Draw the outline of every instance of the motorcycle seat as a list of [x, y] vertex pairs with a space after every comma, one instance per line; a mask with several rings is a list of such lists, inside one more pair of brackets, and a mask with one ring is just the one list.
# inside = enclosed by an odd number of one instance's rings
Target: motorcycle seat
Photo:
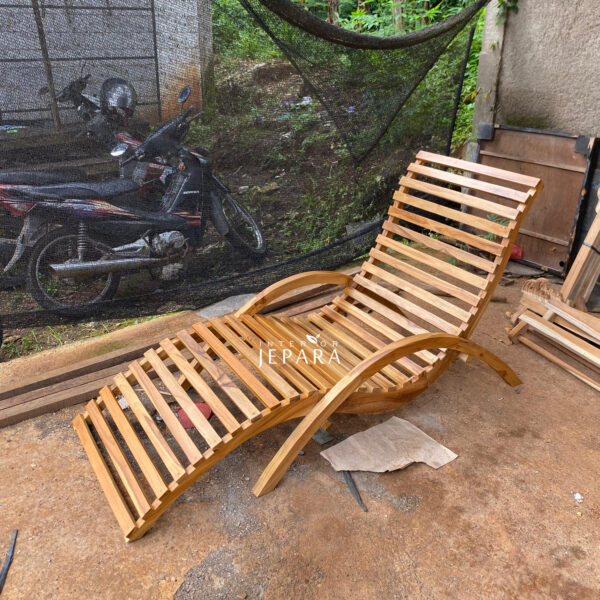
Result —
[[130, 212], [138, 217], [139, 221], [145, 223], [156, 231], [165, 231], [181, 229], [186, 223], [185, 219], [179, 215], [162, 211], [147, 211], [136, 209], [130, 209]]
[[42, 197], [46, 195], [53, 198], [59, 198], [64, 200], [75, 199], [100, 200], [110, 201], [116, 198], [139, 192], [139, 187], [136, 183], [128, 179], [120, 178], [103, 182], [93, 183], [70, 183], [59, 185], [54, 185], [35, 187], [30, 190], [22, 189], [21, 191], [25, 193], [29, 192], [37, 197]]
[[63, 184], [78, 181], [85, 179], [85, 173], [78, 168], [72, 167], [66, 167], [50, 171], [6, 171], [0, 172], [0, 185], [28, 185], [41, 186], [57, 184]]

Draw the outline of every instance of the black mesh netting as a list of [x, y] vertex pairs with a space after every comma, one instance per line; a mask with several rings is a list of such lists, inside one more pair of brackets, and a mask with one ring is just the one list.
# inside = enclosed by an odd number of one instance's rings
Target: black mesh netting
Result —
[[[269, 9], [267, 0], [212, 1], [212, 17], [180, 15], [172, 36], [161, 35], [164, 19], [133, 9], [148, 3], [123, 0], [109, 18], [117, 20], [119, 7], [129, 8], [127, 19], [134, 17], [145, 35], [128, 37], [128, 48], [117, 48], [111, 61], [73, 57], [53, 63], [53, 33], [46, 36], [56, 88], [87, 71], [98, 86], [107, 77], [123, 76], [135, 86], [149, 121], [153, 110], [175, 104], [160, 87], [160, 40], [174, 37], [185, 18], [202, 18], [201, 31], [212, 30], [214, 56], [203, 65], [204, 116], [192, 125], [183, 145], [209, 157], [214, 171], [231, 192], [231, 197], [249, 211], [266, 239], [268, 250], [258, 261], [238, 243], [233, 249], [222, 237], [208, 198], [191, 197], [175, 206], [172, 201], [190, 170], [169, 175], [150, 194], [138, 191], [149, 171], [130, 166], [120, 174], [134, 179], [136, 186], [107, 195], [103, 188], [97, 197], [79, 190], [57, 194], [48, 188], [28, 197], [31, 187], [16, 189], [2, 183], [21, 183], [0, 176], [0, 266], [10, 260], [24, 217], [20, 207], [9, 202], [41, 202], [45, 193], [55, 205], [35, 218], [31, 226], [39, 229], [17, 264], [0, 281], [0, 314], [5, 330], [86, 320], [123, 319], [203, 306], [228, 296], [256, 291], [286, 276], [306, 270], [337, 268], [363, 255], [374, 241], [397, 179], [420, 148], [449, 153], [469, 47], [482, 0], [421, 37], [388, 41], [382, 49], [352, 47], [344, 38], [331, 42], [326, 31], [311, 31], [311, 21], [300, 26]], [[152, 228], [159, 229], [174, 213], [187, 215], [188, 252], [165, 264], [121, 272], [119, 284], [102, 296], [110, 285], [107, 274], [66, 276], [37, 271], [35, 264], [72, 264], [118, 258], [123, 247], [144, 237], [119, 230], [119, 216], [132, 213], [154, 224], [143, 234], [151, 251], [143, 256], [164, 258], [152, 243]], [[66, 144], [18, 142], [30, 126], [51, 128], [51, 111], [30, 107], [22, 114], [18, 105], [7, 112], [0, 100], [1, 169], [31, 172], [47, 162], [83, 165], [89, 157], [105, 157], [108, 141], [89, 135]], [[90, 29], [90, 23], [79, 24], [80, 10], [63, 15], [50, 6], [43, 18], [62, 22], [61, 40]], [[13, 44], [37, 36], [35, 20], [5, 20]], [[183, 86], [195, 56], [182, 41], [172, 79]], [[13, 76], [13, 88], [46, 80], [39, 58], [38, 62]], [[77, 130], [79, 116], [73, 107], [60, 106], [64, 130]], [[109, 172], [74, 172], [66, 180], [100, 180], [112, 177]], [[57, 205], [72, 203], [71, 195], [81, 204], [79, 212], [56, 218]], [[31, 293], [31, 282], [37, 278], [37, 285], [50, 299], [43, 308]], [[146, 71], [137, 74], [126, 54], [135, 55]], [[112, 217], [87, 225], [91, 212]], [[46, 255], [35, 246], [46, 240]], [[80, 308], [100, 294], [98, 303]], [[98, 19], [109, 19], [98, 6]], [[204, 172], [203, 190], [211, 189]], [[173, 83], [167, 93], [177, 96]], [[364, 35], [358, 45], [370, 43]], [[135, 48], [143, 42], [149, 49]]]

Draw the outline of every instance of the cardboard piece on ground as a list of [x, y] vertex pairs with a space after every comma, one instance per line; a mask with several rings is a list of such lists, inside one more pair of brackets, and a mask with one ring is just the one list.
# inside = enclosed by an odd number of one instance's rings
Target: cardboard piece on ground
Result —
[[408, 421], [393, 416], [388, 421], [351, 436], [338, 444], [321, 452], [322, 456], [329, 461], [335, 470], [383, 472], [401, 469], [415, 462], [423, 462], [436, 470], [454, 460], [458, 455], [437, 442]]

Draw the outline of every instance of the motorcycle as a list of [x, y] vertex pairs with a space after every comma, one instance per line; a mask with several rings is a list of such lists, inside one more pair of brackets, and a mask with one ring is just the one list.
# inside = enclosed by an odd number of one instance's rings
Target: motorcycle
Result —
[[[137, 100], [134, 88], [124, 80], [116, 78], [106, 79], [102, 85], [99, 97], [83, 93], [91, 76], [87, 74], [72, 81], [57, 94], [57, 100], [62, 103], [72, 103], [78, 114], [86, 124], [85, 133], [93, 137], [110, 150], [118, 143], [127, 144], [129, 156], [142, 144], [143, 137], [135, 132], [129, 133], [119, 129], [128, 126], [133, 115]], [[168, 179], [174, 170], [166, 166], [149, 161], [141, 161], [124, 166], [120, 161], [120, 176], [133, 181], [139, 186], [140, 207], [153, 207], [159, 202], [165, 191]], [[11, 191], [20, 186], [45, 186], [85, 181], [87, 175], [80, 169], [69, 166], [46, 171], [0, 171], [0, 199], [10, 197]], [[14, 251], [15, 241], [22, 226], [23, 207], [18, 203], [0, 203], [0, 267], [7, 264]], [[183, 106], [191, 94], [191, 87], [186, 85], [180, 92], [178, 102]], [[40, 93], [47, 94], [47, 88], [41, 88]], [[181, 130], [180, 134], [185, 135], [188, 131]]]
[[[134, 148], [140, 145], [143, 136], [136, 132], [124, 132], [131, 124], [137, 102], [137, 94], [132, 85], [120, 78], [109, 78], [103, 82], [98, 97], [84, 92], [92, 75], [88, 74], [73, 80], [57, 93], [56, 100], [62, 104], [72, 104], [85, 126], [80, 134], [94, 138], [104, 150], [110, 151], [116, 143], [123, 142]], [[13, 170], [0, 172], [0, 185], [52, 185], [84, 180], [86, 174], [78, 168], [57, 168], [57, 169], [37, 171], [19, 171]], [[40, 95], [48, 94], [48, 88], [44, 87], [39, 90]]]
[[[72, 315], [88, 312], [95, 304], [114, 298], [122, 275], [146, 270], [154, 274], [158, 269], [166, 279], [183, 267], [183, 260], [191, 249], [201, 247], [207, 223], [211, 221], [217, 231], [235, 248], [252, 257], [262, 257], [266, 251], [266, 243], [262, 232], [250, 213], [230, 193], [228, 189], [213, 173], [209, 160], [197, 151], [190, 151], [179, 143], [189, 131], [190, 124], [203, 113], [192, 115], [193, 107], [183, 111], [155, 131], [127, 157], [122, 160], [122, 164], [151, 161], [173, 170], [159, 211], [144, 211], [139, 208], [139, 189], [135, 182], [123, 178], [100, 183], [78, 183], [12, 190], [10, 198], [0, 196], [0, 205], [10, 206], [24, 216], [24, 225], [17, 242], [17, 248], [5, 272], [18, 261], [27, 247], [31, 247], [26, 276], [28, 290], [42, 307], [58, 313]], [[116, 157], [123, 157], [131, 148], [126, 144], [120, 144], [111, 153]]]

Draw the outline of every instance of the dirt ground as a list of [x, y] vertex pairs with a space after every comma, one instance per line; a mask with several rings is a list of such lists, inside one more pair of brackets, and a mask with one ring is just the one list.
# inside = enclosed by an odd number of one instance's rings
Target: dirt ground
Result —
[[[258, 500], [251, 493], [252, 484], [294, 425], [287, 423], [260, 435], [229, 455], [185, 493], [142, 540], [126, 545], [70, 423], [78, 406], [0, 430], [0, 553], [6, 550], [12, 529], [19, 528], [16, 552], [1, 600], [78, 598], [151, 600], [324, 598], [328, 599], [523, 598], [597, 599], [600, 595], [600, 487], [598, 472], [600, 455], [598, 394], [525, 348], [506, 345], [506, 310], [517, 305], [518, 285], [501, 289], [510, 304], [492, 303], [473, 338], [509, 362], [525, 380], [520, 389], [509, 388], [482, 364], [457, 362], [417, 400], [393, 414], [405, 418], [460, 455], [458, 459], [437, 471], [421, 464], [388, 474], [357, 473], [355, 478], [369, 512], [362, 512], [339, 476], [319, 454], [321, 447], [312, 441], [274, 492]], [[338, 440], [389, 418], [390, 414], [370, 417], [336, 416], [330, 431]], [[575, 502], [574, 491], [583, 495], [583, 503]]]

